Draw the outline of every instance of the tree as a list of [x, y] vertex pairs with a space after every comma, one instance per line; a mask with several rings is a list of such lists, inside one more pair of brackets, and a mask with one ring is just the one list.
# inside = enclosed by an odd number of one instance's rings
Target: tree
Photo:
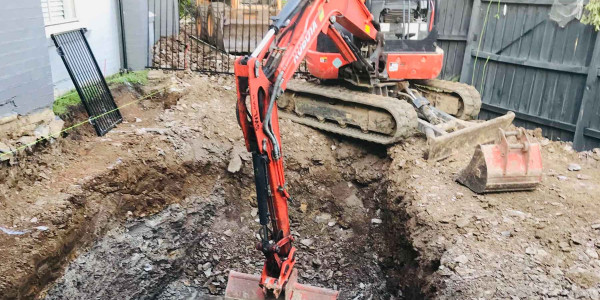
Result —
[[194, 10], [194, 3], [191, 1], [193, 0], [179, 0], [179, 10], [180, 16], [187, 16], [191, 14]]
[[581, 19], [581, 23], [590, 25], [594, 26], [596, 31], [600, 30], [600, 0], [590, 0], [588, 4], [585, 7], [585, 11]]

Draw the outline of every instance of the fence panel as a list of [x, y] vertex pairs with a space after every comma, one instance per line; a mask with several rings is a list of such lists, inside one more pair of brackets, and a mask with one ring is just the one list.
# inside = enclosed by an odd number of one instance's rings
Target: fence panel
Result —
[[437, 26], [439, 34], [438, 40], [438, 44], [444, 51], [444, 65], [439, 78], [447, 80], [457, 81], [460, 77], [466, 45], [467, 35], [469, 28], [471, 13], [473, 4], [473, 0], [456, 0], [452, 1], [438, 1], [439, 5], [439, 12]]
[[596, 67], [595, 81], [590, 88], [589, 93], [590, 95], [589, 102], [583, 111], [587, 113], [582, 114], [582, 122], [581, 127], [583, 139], [580, 143], [582, 143], [581, 149], [591, 149], [596, 147], [600, 147], [600, 81], [598, 77], [599, 76], [598, 72], [600, 71]]
[[588, 68], [588, 72], [585, 89], [579, 114], [579, 118], [576, 127], [574, 146], [577, 150], [586, 149], [591, 149], [600, 145], [600, 98], [598, 93], [600, 92], [600, 33], [595, 33], [595, 44], [591, 61]]
[[[474, 31], [480, 38], [472, 42], [470, 54], [472, 58], [468, 70], [463, 70], [462, 81], [473, 85], [482, 93], [483, 107], [481, 118], [491, 118], [512, 109], [518, 115], [515, 124], [530, 128], [541, 127], [545, 135], [555, 140], [574, 140], [589, 71], [598, 66], [591, 66], [596, 37], [591, 26], [586, 26], [575, 20], [562, 29], [547, 17], [553, 1], [547, 0], [526, 1], [522, 0], [497, 1], [483, 0], [477, 15], [478, 28]], [[593, 134], [595, 129], [587, 126], [586, 133]]]
[[270, 17], [276, 15], [280, 9], [275, 0], [259, 0], [246, 2], [230, 1], [221, 2], [205, 0], [149, 0], [149, 45], [151, 50], [149, 55], [148, 64], [150, 68], [181, 70], [187, 69], [207, 73], [215, 73], [232, 74], [234, 62], [237, 56], [250, 54], [260, 41], [270, 25]]
[[90, 118], [90, 122], [94, 127], [97, 134], [101, 137], [108, 132], [118, 124], [122, 122], [122, 117], [89, 45], [86, 38], [84, 29], [79, 29], [58, 34], [52, 34], [51, 37], [64, 64], [83, 104]]

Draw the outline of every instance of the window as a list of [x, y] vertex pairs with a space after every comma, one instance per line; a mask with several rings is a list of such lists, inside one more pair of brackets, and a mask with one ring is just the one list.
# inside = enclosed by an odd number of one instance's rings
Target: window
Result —
[[44, 20], [46, 25], [50, 25], [64, 23], [74, 21], [76, 18], [74, 3], [74, 0], [41, 0], [42, 9]]

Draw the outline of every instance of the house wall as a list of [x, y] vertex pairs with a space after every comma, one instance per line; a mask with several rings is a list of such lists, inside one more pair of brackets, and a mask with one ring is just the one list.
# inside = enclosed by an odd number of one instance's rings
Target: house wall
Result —
[[40, 0], [20, 0], [18, 1], [3, 1], [0, 11], [0, 119], [12, 115], [25, 115], [37, 110], [51, 106], [53, 99], [51, 70], [45, 45], [47, 43], [44, 32], [44, 24]]
[[61, 59], [50, 37], [51, 34], [81, 28], [88, 28], [86, 35], [91, 48], [100, 68], [105, 76], [109, 76], [113, 74], [118, 73], [121, 68], [121, 54], [118, 4], [117, 0], [75, 0], [75, 6], [77, 21], [58, 25], [46, 26], [47, 47], [52, 71], [54, 93], [55, 97], [75, 88]]

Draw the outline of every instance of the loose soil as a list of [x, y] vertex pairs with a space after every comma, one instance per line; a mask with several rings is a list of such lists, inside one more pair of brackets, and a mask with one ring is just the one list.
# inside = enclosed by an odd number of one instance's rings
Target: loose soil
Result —
[[[0, 294], [5, 298], [88, 299], [205, 299], [210, 295], [223, 295], [229, 269], [258, 274], [263, 266], [260, 253], [254, 249], [258, 228], [251, 161], [235, 118], [235, 89], [233, 78], [182, 73], [162, 75], [152, 72], [153, 82], [146, 87], [115, 89], [116, 102], [123, 105], [142, 94], [168, 86], [170, 93], [127, 107], [123, 112], [126, 121], [103, 137], [95, 137], [91, 128], [81, 129], [19, 158], [18, 165], [2, 167], [0, 203], [0, 227], [28, 233], [10, 235], [0, 231]], [[600, 246], [599, 169], [600, 152], [574, 153], [566, 143], [550, 142], [542, 138], [545, 168], [544, 181], [536, 191], [478, 196], [453, 181], [456, 173], [467, 164], [471, 153], [465, 153], [436, 164], [423, 159], [425, 140], [417, 135], [389, 148], [325, 134], [283, 119], [281, 125], [287, 181], [294, 200], [290, 204], [290, 215], [299, 250], [298, 265], [302, 283], [341, 290], [341, 299], [504, 298], [597, 297], [600, 280], [600, 263], [597, 250]], [[568, 163], [581, 164], [582, 171], [567, 172]]]

